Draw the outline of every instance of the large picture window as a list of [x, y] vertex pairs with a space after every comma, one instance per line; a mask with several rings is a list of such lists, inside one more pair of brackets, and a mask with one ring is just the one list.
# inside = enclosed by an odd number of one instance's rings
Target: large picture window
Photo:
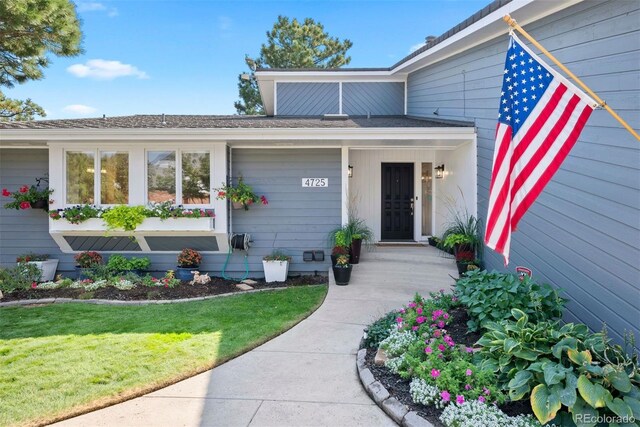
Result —
[[161, 202], [170, 201], [176, 204], [197, 205], [207, 205], [211, 203], [210, 192], [210, 151], [147, 151], [147, 202]]
[[95, 151], [67, 151], [65, 156], [66, 164], [66, 204], [102, 204], [106, 205], [113, 204], [127, 204], [129, 200], [129, 153], [120, 151]]

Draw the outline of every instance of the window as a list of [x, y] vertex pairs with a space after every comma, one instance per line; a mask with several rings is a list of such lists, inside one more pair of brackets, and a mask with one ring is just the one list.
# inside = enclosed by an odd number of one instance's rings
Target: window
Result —
[[107, 151], [102, 152], [95, 151], [66, 151], [66, 204], [127, 204], [129, 200], [129, 152]]
[[101, 193], [100, 204], [127, 204], [129, 193], [129, 156], [127, 152], [101, 152], [100, 162], [101, 161], [100, 173]]
[[66, 153], [66, 204], [90, 204], [94, 203], [95, 197], [94, 185], [95, 179], [95, 152], [78, 152], [70, 151]]
[[208, 152], [182, 152], [182, 198], [184, 204], [210, 204], [210, 158]]
[[175, 202], [176, 198], [176, 185], [175, 180], [176, 172], [175, 151], [149, 151], [147, 157], [147, 178], [148, 192], [147, 200], [150, 202], [161, 202], [170, 201]]
[[147, 151], [147, 202], [160, 202], [171, 201], [176, 204], [199, 205], [207, 205], [211, 203], [210, 192], [210, 151]]

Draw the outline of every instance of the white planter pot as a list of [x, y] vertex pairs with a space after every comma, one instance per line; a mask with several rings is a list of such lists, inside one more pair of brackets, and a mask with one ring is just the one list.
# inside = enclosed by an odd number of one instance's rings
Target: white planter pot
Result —
[[289, 261], [267, 261], [263, 260], [263, 266], [265, 274], [265, 280], [267, 283], [272, 282], [282, 282], [286, 281], [289, 265]]
[[59, 260], [57, 259], [51, 259], [43, 261], [31, 261], [27, 263], [32, 264], [37, 266], [42, 272], [40, 280], [43, 282], [52, 281], [54, 280]]

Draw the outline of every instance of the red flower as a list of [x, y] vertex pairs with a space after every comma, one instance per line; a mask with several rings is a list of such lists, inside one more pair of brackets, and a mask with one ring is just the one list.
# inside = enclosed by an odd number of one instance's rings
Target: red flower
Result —
[[12, 196], [11, 195], [11, 194], [5, 187], [2, 191], [2, 195], [6, 197]]
[[33, 289], [37, 288], [37, 282], [32, 282], [31, 286]]
[[261, 202], [263, 205], [267, 205], [268, 203], [268, 202], [265, 196], [263, 195], [261, 196], [260, 197]]
[[29, 209], [31, 206], [29, 202], [28, 202], [25, 201], [20, 203], [20, 209]]
[[20, 193], [25, 193], [29, 191], [29, 187], [25, 185], [23, 186], [19, 189]]
[[218, 196], [218, 198], [222, 198], [226, 196], [226, 193], [223, 191], [219, 191], [218, 194], [217, 198]]

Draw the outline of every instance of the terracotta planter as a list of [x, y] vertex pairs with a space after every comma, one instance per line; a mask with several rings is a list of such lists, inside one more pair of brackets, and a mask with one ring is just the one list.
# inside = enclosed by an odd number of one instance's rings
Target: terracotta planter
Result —
[[232, 209], [236, 210], [243, 209], [246, 207], [241, 203], [239, 202], [232, 202]]
[[353, 239], [351, 244], [351, 248], [350, 255], [351, 253], [350, 262], [352, 264], [358, 264], [361, 252], [362, 243], [362, 239]]

